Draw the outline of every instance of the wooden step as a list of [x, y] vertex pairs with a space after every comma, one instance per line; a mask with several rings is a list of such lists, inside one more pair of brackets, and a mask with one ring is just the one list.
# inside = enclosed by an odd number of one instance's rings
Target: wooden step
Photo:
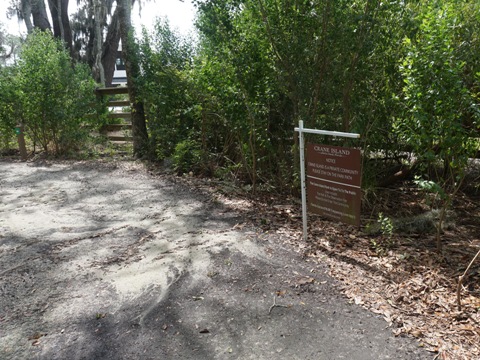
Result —
[[109, 141], [118, 142], [129, 142], [133, 141], [133, 137], [122, 134], [107, 134], [107, 137]]
[[99, 95], [105, 95], [124, 94], [128, 94], [128, 89], [127, 87], [119, 86], [118, 87], [98, 88], [95, 89], [95, 92]]
[[119, 148], [124, 148], [132, 145], [132, 141], [127, 141], [119, 140], [117, 141], [110, 141], [110, 142], [114, 147]]
[[110, 100], [112, 101], [108, 101], [107, 106], [110, 107], [125, 107], [130, 106], [130, 101], [128, 100]]
[[114, 119], [119, 118], [126, 119], [130, 119], [131, 117], [131, 112], [112, 112], [108, 114], [108, 118]]
[[102, 127], [101, 131], [102, 133], [115, 131], [130, 130], [132, 129], [132, 124], [130, 123], [120, 123], [118, 124], [107, 124], [103, 126]]

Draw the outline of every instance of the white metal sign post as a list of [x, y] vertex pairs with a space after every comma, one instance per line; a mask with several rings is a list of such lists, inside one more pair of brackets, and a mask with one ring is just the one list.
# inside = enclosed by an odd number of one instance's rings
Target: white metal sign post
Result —
[[360, 138], [360, 134], [352, 133], [341, 132], [321, 130], [304, 128], [303, 125], [303, 121], [299, 119], [299, 126], [294, 129], [295, 131], [299, 132], [300, 159], [301, 181], [302, 210], [303, 228], [303, 235], [304, 241], [307, 241], [307, 209], [306, 192], [305, 159], [305, 154], [304, 133], [308, 133], [312, 134], [332, 136], [339, 137], [356, 138]]

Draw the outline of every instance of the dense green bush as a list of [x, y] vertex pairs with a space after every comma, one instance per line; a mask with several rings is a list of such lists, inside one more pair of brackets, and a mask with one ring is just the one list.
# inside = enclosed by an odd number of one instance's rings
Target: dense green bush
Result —
[[190, 173], [190, 172], [194, 173], [200, 171], [202, 166], [202, 155], [201, 150], [199, 144], [194, 141], [190, 140], [185, 140], [180, 142], [175, 146], [175, 150], [172, 156], [172, 161], [174, 170], [179, 174]]
[[34, 147], [39, 146], [46, 152], [58, 154], [63, 154], [80, 148], [90, 132], [90, 127], [95, 118], [87, 115], [92, 113], [91, 105], [95, 100], [94, 90], [95, 84], [91, 78], [89, 69], [82, 65], [73, 65], [70, 57], [60, 42], [54, 39], [50, 33], [36, 31], [29, 35], [21, 53], [21, 58], [16, 65], [2, 71], [2, 81], [0, 86], [1, 96], [0, 106], [5, 110], [0, 118], [3, 128], [9, 129], [15, 124], [24, 124], [25, 132]]
[[14, 129], [17, 124], [16, 122], [19, 117], [19, 109], [16, 101], [18, 97], [17, 89], [16, 89], [14, 81], [16, 68], [11, 67], [0, 67], [0, 148], [9, 149], [13, 144], [15, 133]]
[[194, 132], [195, 119], [193, 106], [189, 96], [190, 82], [188, 71], [192, 58], [192, 46], [187, 39], [182, 38], [179, 34], [172, 30], [166, 20], [158, 19], [152, 32], [148, 33], [144, 28], [140, 48], [140, 62], [143, 72], [140, 80], [142, 101], [144, 102], [148, 128], [150, 135], [150, 147], [154, 153], [154, 157], [160, 160], [173, 154], [177, 143], [184, 141]]
[[[462, 168], [475, 149], [470, 138], [478, 136], [479, 118], [480, 59], [478, 55], [480, 14], [478, 1], [397, 1], [381, 2], [369, 0], [308, 2], [232, 0], [213, 1], [199, 0], [197, 24], [200, 34], [195, 52], [163, 22], [158, 23], [153, 33], [144, 33], [142, 46], [143, 94], [147, 106], [148, 123], [158, 158], [174, 155], [177, 144], [195, 144], [201, 152], [202, 169], [214, 174], [227, 174], [234, 168], [235, 178], [252, 184], [267, 183], [283, 190], [297, 188], [298, 156], [294, 128], [302, 119], [307, 127], [361, 133], [361, 140], [346, 140], [309, 136], [308, 140], [362, 148], [364, 158], [364, 186], [374, 187], [414, 159], [419, 170], [420, 164], [443, 162], [447, 168]], [[183, 145], [177, 150], [187, 151]]]
[[[476, 151], [476, 144], [473, 138], [480, 125], [480, 110], [478, 102], [478, 90], [471, 86], [476, 82], [473, 71], [480, 71], [478, 60], [463, 51], [466, 42], [472, 40], [465, 37], [464, 31], [466, 27], [473, 29], [479, 26], [466, 21], [467, 11], [480, 11], [480, 6], [467, 2], [461, 7], [451, 2], [434, 1], [418, 15], [419, 25], [415, 36], [404, 38], [404, 56], [400, 65], [404, 85], [400, 101], [405, 105], [405, 112], [394, 122], [394, 129], [404, 143], [414, 150], [417, 158], [423, 165], [436, 167], [440, 160], [445, 170], [452, 169], [457, 176], [465, 168], [469, 157], [473, 156]], [[480, 44], [478, 39], [469, 45], [476, 48]]]

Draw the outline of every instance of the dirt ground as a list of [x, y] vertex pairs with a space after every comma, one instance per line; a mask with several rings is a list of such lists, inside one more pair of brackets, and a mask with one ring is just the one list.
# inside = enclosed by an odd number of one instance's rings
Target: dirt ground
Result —
[[411, 338], [394, 335], [382, 316], [367, 311], [342, 296], [335, 281], [327, 275], [327, 266], [321, 262], [309, 262], [276, 232], [270, 232], [248, 225], [229, 203], [195, 188], [189, 188], [161, 174], [152, 174], [139, 162], [28, 162], [0, 161], [0, 359], [432, 359], [434, 355], [424, 350]]

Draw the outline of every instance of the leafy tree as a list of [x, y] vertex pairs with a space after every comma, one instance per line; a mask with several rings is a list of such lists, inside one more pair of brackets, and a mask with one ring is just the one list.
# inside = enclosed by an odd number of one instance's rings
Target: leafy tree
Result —
[[44, 151], [62, 154], [79, 147], [87, 135], [88, 131], [90, 103], [94, 101], [94, 82], [90, 78], [88, 69], [81, 65], [72, 67], [69, 55], [61, 43], [53, 38], [51, 34], [34, 30], [28, 37], [12, 82], [16, 88], [15, 97], [15, 103], [10, 105], [17, 109], [15, 116], [16, 120], [25, 126], [26, 132], [35, 145], [40, 145]]
[[192, 103], [189, 99], [193, 89], [188, 74], [192, 59], [192, 45], [180, 35], [171, 29], [166, 19], [157, 19], [153, 28], [149, 33], [144, 27], [140, 48], [141, 54], [140, 59], [142, 71], [141, 82], [141, 90], [142, 98], [146, 106], [146, 113], [150, 135], [151, 148], [156, 158], [161, 159], [172, 155], [177, 144], [187, 139], [196, 129], [194, 122]]
[[417, 154], [426, 162], [434, 162], [438, 158], [445, 160], [445, 166], [452, 165], [463, 169], [463, 162], [465, 158], [462, 153], [469, 156], [471, 127], [465, 125], [473, 120], [478, 126], [478, 112], [476, 98], [477, 94], [472, 93], [470, 84], [476, 81], [466, 70], [467, 63], [459, 52], [459, 45], [462, 41], [456, 28], [459, 24], [461, 13], [453, 2], [429, 4], [419, 16], [420, 25], [414, 38], [404, 38], [405, 54], [400, 69], [404, 83], [402, 100], [406, 110], [406, 117], [397, 121], [396, 126], [404, 141], [416, 149]]
[[[235, 139], [235, 152], [243, 156], [228, 155], [235, 164], [240, 160], [253, 182], [256, 175], [270, 180], [275, 171], [273, 164], [290, 174], [294, 173], [288, 159], [294, 157], [291, 151], [294, 140], [290, 131], [300, 118], [310, 127], [362, 133], [362, 140], [352, 144], [364, 147], [364, 169], [369, 183], [376, 184], [385, 168], [369, 154], [383, 155], [388, 172], [396, 173], [403, 165], [401, 152], [410, 149], [412, 143], [418, 144], [416, 137], [434, 128], [438, 130], [438, 124], [427, 120], [440, 116], [450, 129], [443, 135], [446, 149], [465, 138], [454, 135], [477, 132], [476, 107], [478, 100], [478, 51], [478, 5], [472, 1], [467, 2], [449, 1], [448, 6], [455, 9], [454, 21], [443, 25], [432, 22], [427, 28], [436, 33], [433, 38], [424, 31], [430, 2], [406, 1], [379, 2], [374, 0], [301, 2], [282, 0], [201, 0], [197, 2], [199, 13], [197, 25], [201, 33], [199, 59], [195, 63], [196, 81], [203, 86], [203, 99], [210, 98], [211, 113], [219, 114], [228, 125], [224, 135]], [[439, 80], [439, 91], [428, 93], [432, 103], [440, 98], [444, 108], [437, 114], [438, 106], [424, 107], [425, 123], [416, 122], [416, 128], [404, 128], [405, 132], [397, 131], [415, 112], [413, 102], [424, 102], [427, 98], [414, 100], [411, 94], [428, 94], [426, 88], [431, 77]], [[429, 62], [447, 61], [448, 55], [436, 60], [437, 53], [427, 48], [431, 42], [448, 41], [453, 56], [448, 62], [458, 67], [432, 74], [427, 71]], [[398, 66], [399, 59], [404, 59], [419, 54], [425, 67], [415, 81], [416, 87], [404, 87], [404, 80], [409, 78], [403, 68]], [[459, 118], [457, 132], [452, 132], [453, 128], [449, 113]], [[446, 84], [456, 77], [463, 83], [452, 86]], [[277, 175], [277, 178], [290, 182], [292, 178]], [[455, 97], [447, 105], [450, 91]], [[437, 152], [434, 157], [446, 158]]]
[[[441, 247], [440, 237], [441, 227], [446, 211], [463, 180], [469, 159], [475, 155], [478, 145], [474, 137], [480, 127], [480, 114], [478, 102], [478, 57], [466, 49], [472, 46], [478, 45], [478, 38], [472, 38], [470, 31], [479, 25], [465, 21], [468, 13], [472, 10], [478, 14], [479, 5], [475, 2], [463, 2], [461, 6], [455, 1], [443, 2], [437, 1], [421, 7], [418, 17], [419, 28], [413, 37], [404, 38], [405, 55], [399, 68], [405, 82], [401, 101], [405, 107], [404, 117], [398, 118], [394, 126], [402, 141], [412, 148], [419, 164], [429, 179], [420, 179], [416, 182], [423, 188], [436, 194], [441, 211], [437, 232], [437, 246]], [[443, 165], [439, 173], [440, 161]]]
[[16, 69], [14, 66], [6, 66], [8, 61], [11, 57], [16, 55], [20, 47], [20, 37], [9, 35], [0, 22], [0, 147], [8, 148], [14, 136], [14, 128], [16, 124], [15, 122], [18, 117], [16, 115], [18, 108], [15, 104], [17, 91], [14, 80]]
[[[112, 82], [120, 39], [120, 30], [119, 11], [122, 7], [118, 6], [122, 0], [80, 0], [76, 2], [77, 10], [70, 20], [68, 9], [70, 0], [47, 0], [52, 24], [48, 18], [45, 0], [10, 0], [9, 16], [16, 16], [25, 23], [29, 34], [36, 29], [46, 31], [52, 31], [54, 36], [62, 41], [75, 61], [79, 60], [88, 63], [97, 82], [104, 83], [108, 85]], [[132, 4], [136, 1], [131, 0]]]
[[[221, 67], [217, 76], [223, 76], [222, 80], [210, 78], [205, 80], [215, 84], [225, 80], [225, 87], [207, 86], [213, 90], [230, 128], [236, 131], [233, 135], [237, 142], [236, 152], [241, 158], [231, 156], [234, 162], [241, 161], [252, 182], [256, 181], [255, 176], [265, 179], [278, 179], [280, 183], [291, 183], [296, 166], [292, 168], [292, 158], [298, 158], [292, 152], [295, 139], [291, 131], [301, 118], [310, 127], [375, 134], [364, 139], [364, 148], [370, 152], [392, 147], [390, 126], [393, 118], [392, 93], [399, 93], [398, 72], [395, 66], [398, 55], [398, 43], [403, 37], [402, 21], [406, 15], [400, 2], [390, 2], [386, 5], [375, 1], [352, 1], [291, 2], [282, 0], [228, 1], [197, 1], [199, 10], [198, 28], [202, 34], [199, 53], [207, 59], [204, 65]], [[234, 89], [230, 98], [227, 90]]]
[[[254, 189], [258, 181], [265, 182], [273, 170], [281, 180], [291, 170], [287, 170], [290, 162], [285, 156], [290, 145], [291, 131], [287, 126], [292, 123], [289, 113], [290, 102], [276, 86], [277, 76], [268, 43], [259, 31], [262, 25], [249, 7], [238, 2], [199, 2], [199, 16], [198, 27], [202, 34], [200, 55], [205, 59], [196, 63], [196, 75], [199, 79], [197, 88], [204, 99], [212, 99], [207, 104], [217, 107], [203, 110], [202, 123], [221, 124], [216, 126], [217, 135], [220, 131], [225, 144], [220, 148], [229, 163], [240, 164], [242, 171], [235, 170], [235, 173], [252, 184]], [[284, 120], [288, 120], [286, 124], [282, 124]]]
[[14, 135], [14, 129], [17, 124], [15, 123], [19, 118], [18, 109], [18, 105], [16, 102], [18, 95], [14, 80], [15, 76], [15, 67], [0, 67], [0, 144], [3, 148], [7, 149], [12, 142]]

